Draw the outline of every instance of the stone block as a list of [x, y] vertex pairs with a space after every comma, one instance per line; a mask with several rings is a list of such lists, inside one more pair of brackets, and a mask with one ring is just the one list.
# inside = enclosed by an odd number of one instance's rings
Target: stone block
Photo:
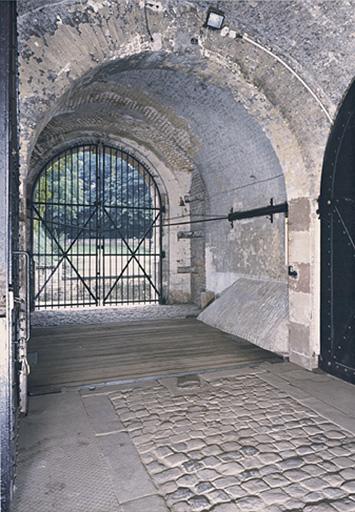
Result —
[[137, 451], [128, 434], [122, 433], [113, 434], [108, 436], [98, 437], [98, 444], [110, 467], [110, 474], [119, 502], [123, 502], [148, 495], [154, 494], [156, 490], [148, 474], [141, 461]]
[[308, 198], [299, 198], [289, 201], [289, 224], [290, 230], [295, 231], [308, 231], [310, 227], [310, 217], [311, 211], [310, 206], [310, 202]]
[[309, 356], [310, 350], [310, 330], [309, 326], [293, 322], [289, 322], [289, 336], [290, 350], [295, 352]]
[[311, 301], [312, 297], [311, 294], [293, 290], [289, 290], [289, 295], [290, 321], [301, 324], [308, 325], [310, 324], [311, 316]]
[[310, 263], [311, 255], [311, 236], [310, 232], [306, 231], [293, 231], [289, 230], [289, 251], [290, 261], [297, 263]]
[[293, 267], [298, 273], [297, 278], [289, 277], [289, 285], [290, 289], [295, 291], [310, 294], [310, 281], [311, 277], [310, 275], [311, 269], [311, 265], [308, 263], [299, 263]]
[[297, 352], [290, 350], [290, 354], [289, 356], [290, 362], [291, 362], [306, 369], [311, 370], [318, 367], [318, 360], [312, 353], [312, 356], [301, 354]]

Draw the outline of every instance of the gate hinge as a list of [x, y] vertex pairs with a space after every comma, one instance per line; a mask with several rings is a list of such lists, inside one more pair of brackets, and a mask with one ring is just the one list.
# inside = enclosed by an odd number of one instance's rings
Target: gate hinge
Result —
[[166, 251], [162, 250], [161, 253], [161, 257], [164, 258], [166, 257]]
[[318, 208], [316, 211], [317, 216], [318, 214], [318, 218], [322, 220], [322, 219], [329, 211], [330, 207], [331, 207], [333, 202], [332, 199], [328, 198], [322, 198], [320, 195], [317, 200], [318, 204]]
[[165, 213], [164, 214], [166, 213], [166, 206], [165, 205], [161, 205], [161, 213]]

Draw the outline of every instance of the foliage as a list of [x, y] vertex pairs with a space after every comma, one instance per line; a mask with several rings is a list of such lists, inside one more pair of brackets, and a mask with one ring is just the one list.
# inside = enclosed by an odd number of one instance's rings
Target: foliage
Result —
[[122, 157], [121, 153], [107, 148], [103, 154], [97, 154], [96, 149], [87, 147], [78, 149], [69, 150], [50, 163], [39, 178], [34, 195], [34, 204], [45, 223], [45, 229], [42, 222], [34, 222], [34, 238], [39, 252], [49, 252], [48, 242], [53, 245], [53, 241], [46, 241], [47, 236], [53, 236], [68, 246], [74, 238], [95, 238], [97, 231], [104, 233], [105, 238], [142, 238], [145, 234], [149, 239], [152, 235], [152, 231], [149, 227], [155, 218], [155, 211], [150, 209], [154, 206], [151, 191], [156, 194], [155, 187], [152, 187], [151, 178], [138, 163]]

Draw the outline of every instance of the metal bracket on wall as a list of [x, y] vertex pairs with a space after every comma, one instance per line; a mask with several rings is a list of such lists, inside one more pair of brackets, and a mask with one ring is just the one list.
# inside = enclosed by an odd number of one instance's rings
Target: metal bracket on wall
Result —
[[228, 216], [228, 220], [231, 224], [232, 228], [234, 225], [234, 221], [239, 220], [258, 217], [265, 216], [269, 217], [271, 223], [273, 223], [273, 219], [274, 215], [280, 213], [284, 213], [287, 217], [288, 213], [288, 203], [286, 202], [275, 205], [272, 197], [270, 200], [270, 205], [254, 209], [242, 211], [238, 211], [234, 212], [232, 207]]
[[296, 279], [298, 277], [298, 273], [292, 265], [289, 265], [288, 268], [288, 275], [293, 278]]

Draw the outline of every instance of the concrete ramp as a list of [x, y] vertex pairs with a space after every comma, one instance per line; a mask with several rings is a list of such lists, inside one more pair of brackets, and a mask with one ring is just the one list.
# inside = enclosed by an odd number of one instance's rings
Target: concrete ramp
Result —
[[263, 348], [283, 355], [288, 354], [288, 291], [286, 283], [256, 280], [245, 278], [240, 278], [228, 288], [211, 304], [199, 315], [198, 319], [211, 326], [249, 341]]

